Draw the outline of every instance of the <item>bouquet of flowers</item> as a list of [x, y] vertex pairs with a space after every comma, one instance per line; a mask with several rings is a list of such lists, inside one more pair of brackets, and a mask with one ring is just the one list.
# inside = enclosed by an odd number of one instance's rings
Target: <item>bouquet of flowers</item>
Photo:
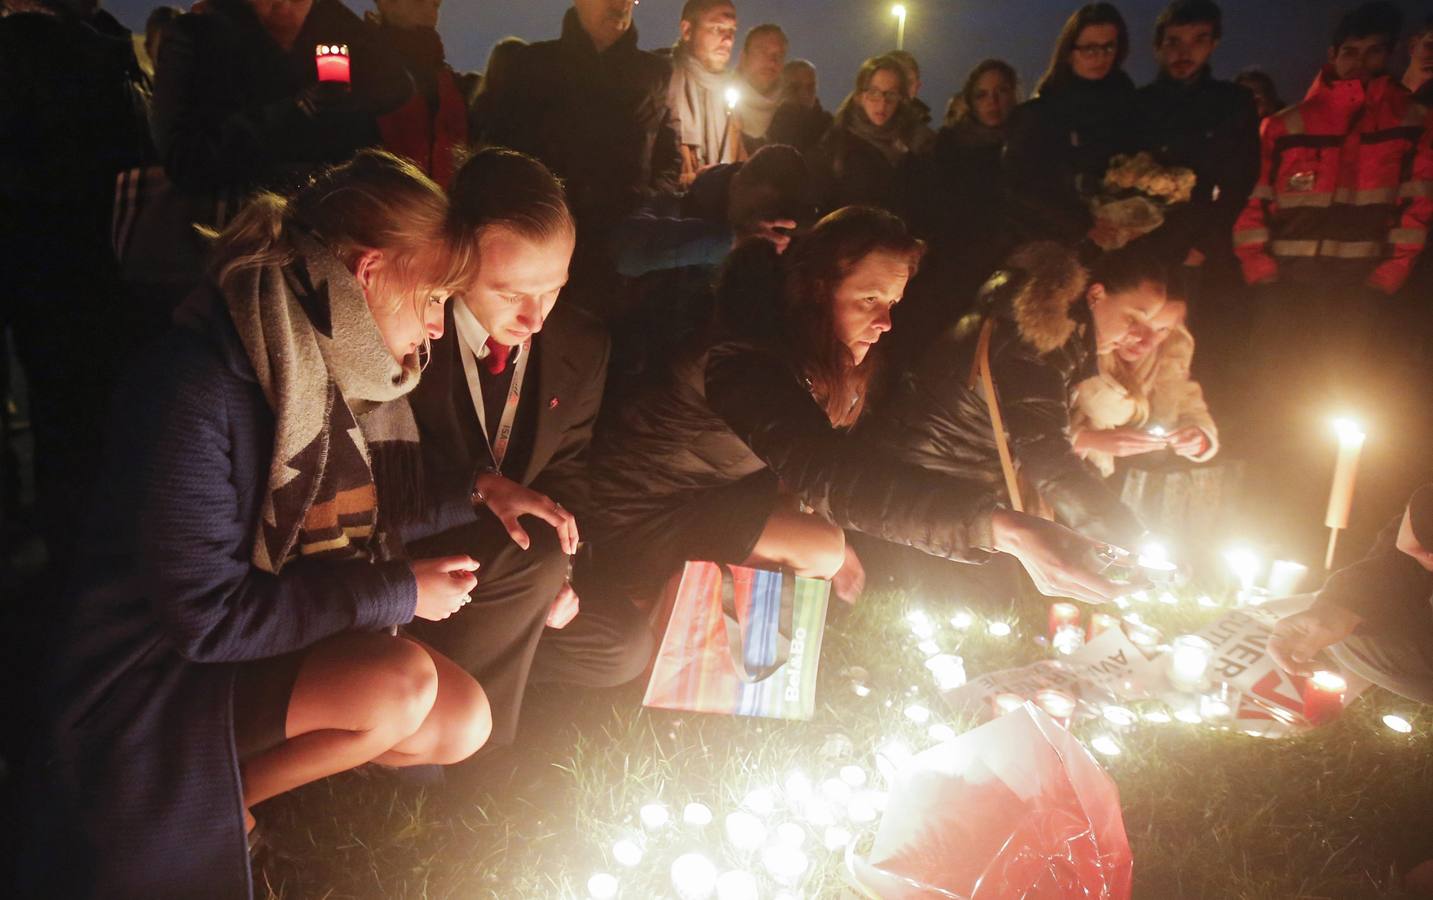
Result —
[[1196, 174], [1188, 168], [1161, 166], [1146, 151], [1131, 155], [1118, 155], [1112, 158], [1104, 177], [1101, 191], [1090, 201], [1096, 224], [1091, 236], [1102, 249], [1115, 250], [1163, 225], [1167, 207], [1190, 201], [1196, 182]]

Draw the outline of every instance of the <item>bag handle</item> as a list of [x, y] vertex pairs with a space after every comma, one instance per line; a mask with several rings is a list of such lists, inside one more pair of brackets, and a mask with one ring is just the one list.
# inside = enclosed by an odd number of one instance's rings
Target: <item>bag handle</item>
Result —
[[1024, 512], [1023, 504], [1013, 461], [999, 405], [990, 363], [990, 345], [994, 324], [994, 318], [987, 318], [981, 330], [968, 386], [973, 390], [978, 382], [982, 383], [984, 398], [991, 421], [998, 455], [1012, 508], [1017, 512]]
[[745, 641], [735, 602], [734, 576], [727, 564], [718, 564], [721, 580], [721, 603], [729, 654], [738, 678], [745, 683], [754, 684], [766, 680], [783, 667], [789, 660], [795, 593], [795, 574], [789, 571], [783, 570], [778, 573], [782, 579], [779, 621], [775, 660], [770, 664], [753, 669], [747, 665], [745, 657]]

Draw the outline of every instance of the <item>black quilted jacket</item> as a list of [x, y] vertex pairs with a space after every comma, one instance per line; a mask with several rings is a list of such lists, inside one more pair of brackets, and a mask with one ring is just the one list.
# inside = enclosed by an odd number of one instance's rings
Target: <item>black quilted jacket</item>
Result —
[[989, 358], [1009, 443], [1021, 476], [1052, 507], [1060, 521], [1090, 536], [1129, 547], [1144, 530], [1136, 518], [1075, 453], [1069, 441], [1069, 411], [1073, 388], [1096, 371], [1095, 331], [1083, 298], [1084, 274], [1067, 251], [1048, 243], [1025, 246], [1011, 258], [1017, 265], [996, 273], [983, 287], [977, 310], [937, 338], [912, 368], [900, 375], [889, 403], [862, 427], [873, 442], [902, 461], [935, 472], [984, 481], [1005, 498], [1006, 492], [992, 425], [982, 389], [969, 385], [979, 334], [987, 318], [995, 320]]

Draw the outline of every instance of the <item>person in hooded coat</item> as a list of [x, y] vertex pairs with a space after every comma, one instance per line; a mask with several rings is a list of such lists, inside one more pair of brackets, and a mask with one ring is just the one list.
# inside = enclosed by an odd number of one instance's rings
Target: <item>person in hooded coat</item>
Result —
[[[1006, 501], [1032, 511], [1042, 509], [1082, 535], [1131, 549], [1145, 530], [1136, 517], [1076, 454], [1069, 435], [1070, 405], [1076, 386], [1096, 373], [1097, 355], [1150, 339], [1150, 323], [1166, 302], [1164, 271], [1142, 256], [1116, 254], [1105, 257], [1090, 276], [1072, 252], [1052, 242], [1039, 242], [1018, 248], [983, 287], [976, 310], [934, 340], [918, 363], [898, 379], [894, 395], [862, 429], [868, 440], [896, 459], [934, 472], [981, 480]], [[980, 376], [980, 347], [988, 342], [989, 369], [1008, 446], [1016, 470], [1020, 497], [1011, 498], [996, 439], [994, 419]]]

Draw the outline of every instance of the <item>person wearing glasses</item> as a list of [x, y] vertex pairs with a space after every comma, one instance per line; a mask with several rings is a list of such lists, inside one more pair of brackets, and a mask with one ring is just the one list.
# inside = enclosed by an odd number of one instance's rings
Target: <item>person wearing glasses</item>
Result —
[[867, 59], [859, 69], [854, 88], [836, 112], [833, 124], [812, 154], [812, 168], [822, 211], [830, 211], [851, 205], [875, 206], [902, 215], [909, 215], [928, 158], [934, 148], [935, 136], [909, 104], [907, 69], [895, 57], [888, 55]]
[[1007, 223], [1017, 241], [1054, 240], [1092, 257], [1098, 253], [1094, 240], [1097, 225], [1087, 200], [1098, 191], [1112, 156], [1138, 149], [1140, 129], [1135, 112], [1136, 87], [1122, 68], [1129, 50], [1128, 26], [1114, 5], [1103, 2], [1085, 5], [1068, 18], [1057, 40], [1047, 71], [1039, 81], [1034, 98], [1017, 107], [1009, 123], [1004, 168], [1008, 196]]
[[744, 160], [740, 123], [729, 90], [740, 91], [728, 74], [737, 28], [736, 8], [729, 0], [686, 0], [682, 8], [679, 40], [672, 53], [672, 76], [668, 89], [668, 103], [679, 138], [681, 162], [680, 187], [689, 188], [701, 171], [714, 165]]

